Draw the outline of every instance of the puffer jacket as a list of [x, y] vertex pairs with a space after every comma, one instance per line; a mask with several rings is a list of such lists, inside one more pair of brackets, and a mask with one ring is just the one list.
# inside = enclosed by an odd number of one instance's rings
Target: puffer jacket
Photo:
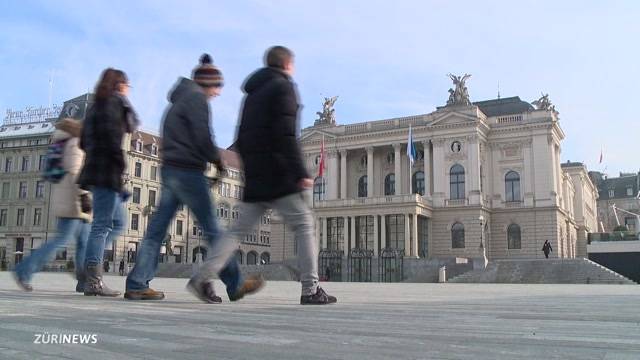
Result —
[[81, 208], [80, 197], [84, 194], [90, 196], [89, 192], [81, 189], [77, 183], [77, 179], [82, 168], [85, 155], [79, 146], [79, 138], [71, 135], [71, 129], [68, 125], [67, 121], [75, 121], [68, 119], [62, 119], [56, 126], [57, 128], [52, 136], [52, 142], [56, 142], [66, 140], [63, 156], [63, 167], [66, 173], [60, 182], [52, 185], [51, 203], [53, 208], [54, 216], [61, 218], [72, 218], [81, 219], [90, 222], [92, 219], [90, 214], [82, 212]]

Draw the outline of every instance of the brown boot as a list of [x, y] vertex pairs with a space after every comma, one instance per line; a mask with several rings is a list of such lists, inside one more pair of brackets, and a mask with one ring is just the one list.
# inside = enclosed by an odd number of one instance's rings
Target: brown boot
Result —
[[124, 295], [124, 298], [130, 300], [162, 300], [165, 296], [163, 292], [154, 290], [149, 288], [142, 290], [127, 290]]
[[84, 296], [97, 296], [116, 297], [121, 294], [119, 291], [113, 290], [109, 288], [103, 283], [102, 278], [102, 266], [98, 265], [87, 265], [85, 269], [85, 275]]
[[233, 294], [229, 294], [230, 301], [237, 301], [241, 299], [246, 295], [250, 295], [257, 292], [264, 286], [265, 282], [264, 277], [260, 274], [255, 275], [249, 275], [243, 282], [237, 291]]

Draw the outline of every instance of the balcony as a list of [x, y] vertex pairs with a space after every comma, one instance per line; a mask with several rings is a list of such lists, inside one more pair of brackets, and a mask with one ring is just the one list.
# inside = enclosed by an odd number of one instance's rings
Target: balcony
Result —
[[521, 201], [506, 201], [508, 202], [503, 202], [504, 207], [507, 208], [518, 208], [523, 207], [523, 202]]
[[390, 205], [394, 204], [399, 205], [406, 205], [411, 204], [418, 205], [431, 206], [431, 201], [417, 194], [408, 194], [406, 195], [399, 195], [361, 198], [351, 199], [341, 199], [316, 201], [314, 205], [315, 209], [332, 208], [355, 207], [364, 206], [371, 206]]
[[445, 199], [445, 206], [450, 207], [465, 206], [469, 205], [469, 199], [467, 198], [463, 198], [465, 199]]

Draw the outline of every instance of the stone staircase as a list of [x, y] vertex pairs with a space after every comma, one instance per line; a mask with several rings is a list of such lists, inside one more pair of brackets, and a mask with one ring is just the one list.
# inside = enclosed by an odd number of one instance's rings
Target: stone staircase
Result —
[[611, 270], [585, 258], [577, 258], [575, 259], [561, 259], [497, 260], [490, 262], [485, 269], [471, 271], [447, 280], [453, 283], [508, 283], [541, 284], [637, 284], [631, 280]]

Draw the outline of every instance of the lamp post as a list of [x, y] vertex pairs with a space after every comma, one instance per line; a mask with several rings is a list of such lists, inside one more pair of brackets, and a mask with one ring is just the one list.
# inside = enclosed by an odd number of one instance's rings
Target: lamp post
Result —
[[483, 240], [484, 227], [486, 223], [485, 219], [481, 214], [478, 219], [480, 224], [480, 242], [478, 250], [482, 257], [483, 264], [483, 268], [486, 268], [488, 264], [488, 259], [486, 253], [486, 249], [484, 245]]

